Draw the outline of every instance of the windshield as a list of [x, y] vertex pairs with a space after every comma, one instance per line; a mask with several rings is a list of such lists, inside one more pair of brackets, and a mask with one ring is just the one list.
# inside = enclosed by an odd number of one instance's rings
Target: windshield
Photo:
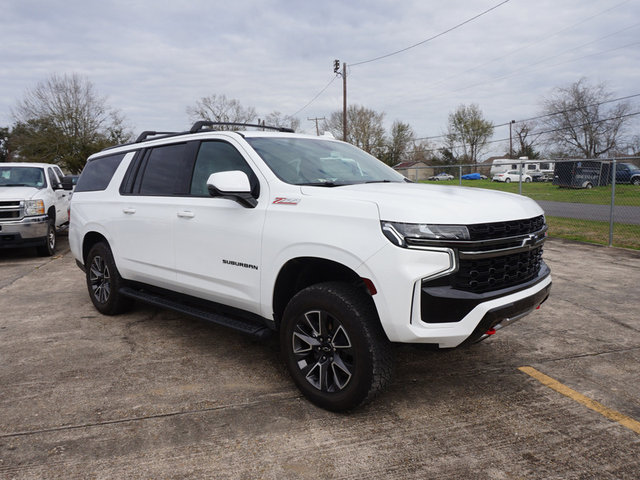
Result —
[[39, 188], [44, 188], [45, 184], [44, 173], [42, 169], [37, 167], [2, 166], [0, 166], [0, 186], [23, 186]]
[[282, 180], [290, 184], [299, 185], [337, 186], [361, 183], [384, 182], [401, 182], [405, 181], [404, 177], [374, 157], [356, 147], [349, 144], [339, 142], [308, 138], [255, 137], [245, 139], [261, 157], [273, 172]]

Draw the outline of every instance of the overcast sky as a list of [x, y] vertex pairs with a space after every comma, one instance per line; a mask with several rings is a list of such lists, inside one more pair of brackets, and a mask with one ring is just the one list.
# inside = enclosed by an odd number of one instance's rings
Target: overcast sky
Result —
[[[348, 63], [348, 101], [384, 113], [387, 128], [395, 119], [410, 123], [419, 138], [441, 135], [446, 129], [448, 115], [461, 104], [477, 103], [487, 119], [497, 124], [539, 115], [542, 101], [554, 88], [568, 85], [584, 77], [594, 84], [604, 82], [616, 98], [640, 93], [640, 0], [511, 0], [499, 6], [502, 0], [311, 1], [259, 0], [216, 1], [108, 0], [0, 0], [0, 127], [13, 124], [11, 110], [26, 91], [50, 75], [78, 73], [87, 77], [112, 108], [120, 109], [134, 133], [144, 130], [185, 130], [190, 124], [185, 108], [204, 96], [223, 94], [257, 110], [261, 117], [273, 111], [299, 117], [302, 130], [315, 134], [315, 125], [306, 118], [322, 117], [342, 108], [342, 80], [338, 77], [313, 103], [301, 109], [333, 79], [333, 59]], [[401, 53], [368, 63], [356, 64], [409, 47], [448, 30], [497, 5], [495, 9], [450, 32]], [[508, 127], [497, 128], [493, 139], [508, 138]], [[637, 100], [633, 112], [640, 111]]]

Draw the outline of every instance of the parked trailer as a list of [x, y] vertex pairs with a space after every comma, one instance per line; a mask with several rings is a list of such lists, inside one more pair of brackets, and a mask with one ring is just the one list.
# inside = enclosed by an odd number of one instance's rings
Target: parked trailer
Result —
[[605, 186], [610, 184], [611, 172], [611, 163], [595, 160], [581, 160], [577, 161], [556, 162], [554, 171], [553, 185], [569, 188], [585, 188], [589, 189], [596, 186]]

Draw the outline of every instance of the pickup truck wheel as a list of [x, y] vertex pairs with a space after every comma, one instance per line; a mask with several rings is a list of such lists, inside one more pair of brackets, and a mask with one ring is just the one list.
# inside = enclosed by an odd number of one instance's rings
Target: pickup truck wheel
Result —
[[320, 407], [334, 411], [350, 410], [371, 400], [382, 390], [391, 377], [392, 363], [391, 346], [382, 329], [372, 301], [368, 294], [352, 285], [339, 282], [329, 282], [311, 286], [296, 294], [285, 309], [280, 332], [281, 349], [288, 369], [298, 387], [307, 398]]
[[100, 312], [106, 315], [114, 315], [122, 313], [129, 309], [133, 303], [132, 299], [124, 296], [118, 291], [124, 283], [116, 268], [110, 248], [104, 243], [98, 243], [90, 249], [86, 262], [86, 281], [90, 297], [96, 309]]
[[55, 227], [54, 222], [50, 220], [47, 225], [47, 232], [45, 241], [44, 245], [37, 247], [37, 252], [39, 256], [50, 256], [54, 255], [56, 246], [56, 231]]

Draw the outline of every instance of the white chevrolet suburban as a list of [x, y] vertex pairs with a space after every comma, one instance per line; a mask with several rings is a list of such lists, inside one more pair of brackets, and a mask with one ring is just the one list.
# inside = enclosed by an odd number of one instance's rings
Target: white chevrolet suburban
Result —
[[79, 179], [71, 204], [70, 246], [79, 266], [85, 271], [90, 300], [101, 313], [111, 315], [124, 312], [135, 299], [176, 310], [260, 337], [278, 331], [281, 351], [294, 382], [311, 401], [330, 410], [350, 410], [370, 400], [390, 379], [392, 363], [391, 342], [424, 343], [446, 348], [477, 342], [533, 311], [548, 297], [551, 285], [550, 271], [541, 258], [547, 229], [542, 209], [532, 200], [520, 196], [481, 189], [415, 184], [355, 146], [334, 139], [294, 134], [289, 131], [214, 131], [212, 122], [198, 122], [187, 132], [173, 134], [145, 132], [134, 142], [91, 155]]
[[39, 256], [50, 256], [54, 254], [56, 245], [56, 230], [68, 224], [68, 218], [71, 184], [67, 182], [61, 170], [57, 165], [40, 163], [21, 163], [0, 163], [0, 248], [10, 248], [36, 246]]

